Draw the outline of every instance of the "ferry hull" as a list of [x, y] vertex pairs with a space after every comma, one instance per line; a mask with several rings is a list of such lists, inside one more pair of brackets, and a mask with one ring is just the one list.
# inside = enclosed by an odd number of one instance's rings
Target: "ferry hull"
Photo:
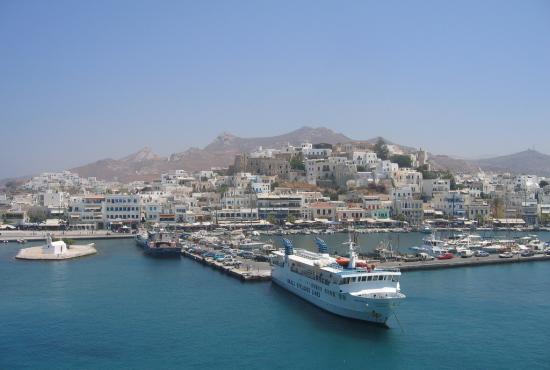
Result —
[[145, 238], [140, 237], [136, 237], [135, 242], [138, 247], [145, 248], [147, 247], [147, 239]]
[[147, 255], [154, 257], [165, 258], [177, 258], [181, 256], [181, 249], [177, 248], [155, 248], [145, 247], [143, 252]]
[[279, 286], [291, 292], [314, 305], [331, 313], [344, 317], [373, 323], [382, 325], [386, 325], [387, 320], [392, 316], [395, 309], [405, 297], [404, 294], [397, 298], [371, 298], [357, 297], [347, 293], [345, 303], [341, 302], [331, 302], [329, 298], [320, 298], [296, 286], [308, 286], [310, 282], [299, 275], [282, 268], [272, 270], [272, 281]]

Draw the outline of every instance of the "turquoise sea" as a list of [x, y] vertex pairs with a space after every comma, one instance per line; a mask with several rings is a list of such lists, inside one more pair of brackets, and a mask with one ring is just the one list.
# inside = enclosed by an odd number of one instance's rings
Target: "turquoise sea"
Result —
[[[145, 257], [131, 240], [96, 241], [97, 255], [76, 260], [60, 262], [22, 262], [13, 258], [20, 246], [15, 244], [0, 245], [0, 369], [229, 369], [427, 369], [519, 369], [550, 368], [550, 263], [539, 262], [404, 273], [401, 287], [407, 297], [388, 329], [331, 315], [269, 283], [244, 283], [190, 260], [159, 260]], [[393, 245], [405, 248], [419, 243], [423, 235], [417, 234], [374, 234], [361, 236], [361, 244], [375, 248], [378, 239], [392, 238]], [[299, 247], [312, 247], [312, 236], [294, 237]], [[340, 245], [347, 235], [326, 236], [332, 246]], [[541, 233], [542, 240], [550, 240], [550, 234]]]

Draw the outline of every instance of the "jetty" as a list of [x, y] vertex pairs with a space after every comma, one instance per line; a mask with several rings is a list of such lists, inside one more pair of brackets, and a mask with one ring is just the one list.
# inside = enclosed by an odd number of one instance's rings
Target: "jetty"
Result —
[[16, 259], [27, 260], [39, 260], [48, 261], [65, 260], [92, 255], [97, 253], [94, 243], [83, 245], [76, 245], [68, 246], [63, 240], [56, 241], [52, 241], [51, 235], [49, 233], [46, 238], [46, 244], [41, 246], [25, 248], [21, 249], [15, 257]]
[[544, 261], [550, 261], [550, 255], [540, 254], [527, 257], [523, 257], [519, 255], [515, 255], [510, 258], [500, 258], [498, 254], [494, 254], [486, 257], [471, 257], [465, 258], [457, 257], [445, 260], [437, 260], [439, 259], [424, 261], [406, 262], [402, 261], [382, 262], [377, 264], [377, 267], [399, 268], [403, 272], [409, 271], [428, 270], [465, 267], [485, 266], [490, 265]]
[[186, 250], [182, 250], [182, 255], [195, 261], [212, 268], [245, 282], [252, 282], [267, 281], [271, 280], [271, 269], [268, 263], [262, 262], [248, 263], [243, 261], [239, 267], [233, 266], [228, 266], [211, 258], [199, 255]]

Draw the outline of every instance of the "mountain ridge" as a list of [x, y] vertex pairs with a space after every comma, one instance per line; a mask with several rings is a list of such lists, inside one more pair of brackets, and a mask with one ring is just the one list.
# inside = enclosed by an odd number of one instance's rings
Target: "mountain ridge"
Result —
[[[280, 147], [287, 144], [296, 145], [306, 141], [316, 144], [322, 142], [332, 144], [359, 141], [374, 144], [381, 138], [388, 144], [397, 146], [406, 152], [412, 152], [414, 148], [398, 144], [379, 136], [366, 140], [354, 140], [343, 134], [324, 127], [313, 127], [304, 126], [296, 130], [284, 134], [267, 137], [261, 137], [243, 138], [227, 132], [222, 132], [210, 143], [203, 148], [192, 147], [165, 157], [158, 155], [149, 147], [144, 147], [136, 152], [119, 159], [105, 158], [70, 170], [84, 177], [94, 177], [105, 180], [116, 180], [124, 182], [139, 180], [151, 181], [159, 178], [160, 174], [170, 170], [179, 169], [194, 171], [216, 167], [226, 167], [233, 163], [235, 155], [243, 153], [248, 153], [260, 147]], [[525, 151], [497, 157], [474, 160], [458, 159], [446, 155], [429, 153], [429, 161], [435, 170], [449, 170], [453, 172], [473, 173], [482, 170], [504, 172], [519, 174], [529, 173], [544, 176], [550, 176], [550, 155], [530, 149]]]

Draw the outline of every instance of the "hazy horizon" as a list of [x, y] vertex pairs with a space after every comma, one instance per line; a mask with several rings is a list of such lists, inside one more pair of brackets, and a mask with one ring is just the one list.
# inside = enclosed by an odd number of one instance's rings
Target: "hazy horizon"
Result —
[[532, 148], [550, 154], [547, 142], [550, 132], [550, 2], [533, 0], [528, 2], [468, 1], [453, 4], [430, 1], [399, 3], [367, 1], [342, 3], [319, 1], [292, 3], [163, 2], [137, 1], [104, 2], [34, 1], [5, 1], [0, 4], [0, 75], [0, 120], [4, 139], [0, 148], [0, 178], [29, 175], [44, 171], [67, 169], [105, 158], [121, 158], [146, 146], [163, 156], [192, 147], [204, 147], [223, 131], [242, 137], [278, 136], [303, 126], [326, 127], [356, 140], [382, 136], [402, 145], [426, 148], [430, 152], [468, 159], [509, 154]]

